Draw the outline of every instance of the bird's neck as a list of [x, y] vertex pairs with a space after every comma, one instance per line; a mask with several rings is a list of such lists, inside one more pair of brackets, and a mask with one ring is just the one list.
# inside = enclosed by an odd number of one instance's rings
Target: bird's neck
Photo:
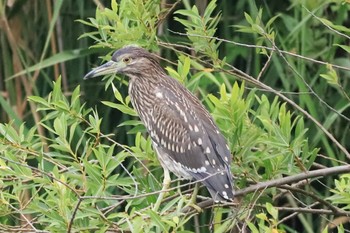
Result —
[[156, 86], [158, 82], [156, 78], [147, 74], [144, 75], [140, 74], [131, 74], [133, 75], [129, 75], [130, 80], [129, 81], [129, 95], [136, 92], [142, 92], [151, 90]]
[[150, 67], [151, 72], [149, 72], [149, 70], [142, 71], [144, 72], [138, 73], [128, 74], [129, 78], [130, 78], [129, 85], [129, 94], [131, 94], [131, 92], [135, 87], [137, 92], [141, 92], [143, 90], [146, 92], [153, 90], [159, 85], [159, 83], [163, 82], [166, 76], [167, 76], [165, 72], [162, 68], [158, 68]]
[[147, 114], [147, 112], [153, 108], [152, 103], [152, 98], [154, 98], [154, 94], [155, 90], [159, 84], [159, 80], [152, 76], [148, 76], [147, 74], [145, 75], [130, 75], [129, 88], [128, 92], [131, 99], [132, 104], [139, 116], [144, 123], [146, 123], [147, 119], [145, 114]]

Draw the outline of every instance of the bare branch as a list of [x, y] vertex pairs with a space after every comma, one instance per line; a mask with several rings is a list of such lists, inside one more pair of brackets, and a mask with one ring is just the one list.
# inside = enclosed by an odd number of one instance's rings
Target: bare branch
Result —
[[278, 179], [273, 180], [259, 183], [255, 185], [250, 186], [244, 189], [236, 191], [235, 195], [237, 196], [241, 196], [257, 191], [255, 190], [260, 190], [272, 187], [278, 187], [283, 185], [288, 184], [294, 183], [299, 181], [311, 178], [319, 177], [323, 177], [331, 175], [340, 174], [350, 172], [350, 165], [342, 165], [344, 166], [340, 166], [316, 170], [307, 172], [308, 173], [303, 173], [296, 175], [285, 177]]
[[[320, 201], [320, 198], [303, 190], [295, 188], [291, 186], [284, 186], [287, 184], [298, 182], [302, 180], [318, 177], [323, 177], [332, 175], [336, 175], [350, 172], [350, 165], [343, 165], [345, 166], [340, 166], [316, 170], [305, 173], [295, 175], [269, 181], [259, 183], [237, 191], [235, 193], [236, 197], [245, 195], [273, 187], [279, 187], [291, 189], [298, 191], [315, 199], [318, 201]], [[211, 200], [206, 200], [196, 205], [203, 209], [211, 207], [214, 205], [217, 206], [237, 206], [237, 203], [230, 203], [226, 202], [217, 204]], [[341, 210], [333, 206], [328, 203], [324, 203], [324, 199], [321, 202], [327, 206], [330, 207], [333, 215], [343, 215], [348, 216], [350, 213]], [[190, 207], [188, 207], [183, 210], [183, 212], [188, 214], [192, 214], [197, 211]]]

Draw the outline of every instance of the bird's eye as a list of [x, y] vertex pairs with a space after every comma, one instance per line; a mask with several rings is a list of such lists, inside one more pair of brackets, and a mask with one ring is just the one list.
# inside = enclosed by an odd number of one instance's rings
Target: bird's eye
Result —
[[127, 57], [125, 57], [124, 59], [123, 57], [123, 62], [126, 63], [130, 63], [131, 62], [131, 58]]

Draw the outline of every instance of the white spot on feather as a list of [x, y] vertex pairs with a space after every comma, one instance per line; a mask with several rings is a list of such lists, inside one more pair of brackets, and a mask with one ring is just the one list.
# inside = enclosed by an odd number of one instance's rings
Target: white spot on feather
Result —
[[184, 116], [184, 120], [186, 124], [188, 121], [187, 117], [186, 116], [185, 114]]
[[209, 147], [207, 147], [205, 153], [209, 154], [211, 151]]
[[201, 145], [202, 145], [202, 139], [200, 138], [198, 138], [198, 144]]
[[204, 166], [202, 167], [196, 169], [196, 168], [191, 169], [187, 168], [188, 169], [195, 173], [203, 173], [207, 171], [207, 170]]
[[195, 132], [199, 132], [199, 130], [197, 126], [198, 125], [194, 125], [194, 130]]
[[164, 98], [163, 97], [163, 96], [162, 92], [158, 91], [157, 93], [156, 91], [156, 97], [160, 99]]
[[180, 149], [180, 153], [184, 153], [185, 151], [183, 147], [181, 145]]

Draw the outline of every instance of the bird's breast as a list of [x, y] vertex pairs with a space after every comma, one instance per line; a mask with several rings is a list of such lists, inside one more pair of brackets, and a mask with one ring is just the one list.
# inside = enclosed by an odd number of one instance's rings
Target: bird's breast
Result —
[[128, 90], [132, 105], [138, 114], [140, 118], [145, 125], [148, 130], [149, 126], [149, 117], [152, 116], [152, 112], [151, 112], [154, 105], [157, 104], [155, 92], [155, 88], [151, 83], [143, 82], [142, 80], [136, 79], [135, 80], [131, 79], [129, 83], [129, 90]]

